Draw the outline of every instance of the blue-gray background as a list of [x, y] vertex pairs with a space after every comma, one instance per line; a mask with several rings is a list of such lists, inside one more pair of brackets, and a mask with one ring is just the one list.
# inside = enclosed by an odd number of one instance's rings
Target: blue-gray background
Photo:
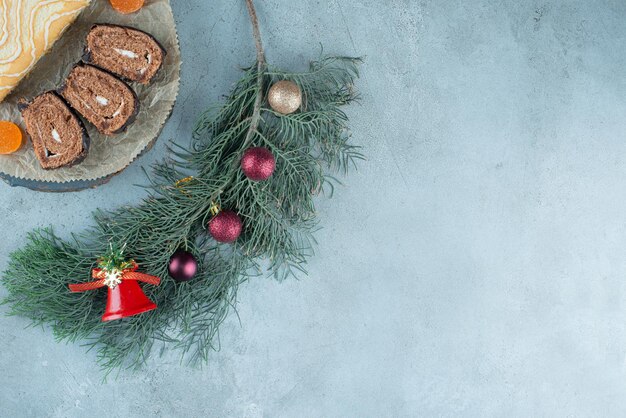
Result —
[[[626, 412], [626, 99], [626, 4], [622, 1], [580, 1], [456, 0], [452, 1], [372, 0], [257, 0], [268, 60], [285, 68], [300, 69], [319, 53], [320, 42], [328, 53], [367, 55], [360, 83], [363, 101], [349, 110], [355, 141], [364, 145], [368, 159], [332, 200], [317, 201], [323, 228], [317, 236], [321, 245], [310, 264], [310, 276], [280, 284], [266, 279], [255, 280], [240, 289], [238, 311], [221, 328], [222, 349], [203, 371], [179, 366], [176, 356], [154, 357], [144, 370], [103, 384], [93, 356], [78, 345], [55, 344], [49, 331], [25, 328], [25, 319], [0, 317], [0, 417], [178, 416], [295, 417], [466, 416], [623, 416]], [[112, 208], [141, 199], [142, 167], [163, 157], [168, 139], [186, 143], [196, 114], [225, 94], [239, 77], [238, 66], [250, 64], [255, 56], [243, 0], [173, 0], [183, 58], [181, 91], [175, 110], [155, 149], [105, 186], [76, 194], [50, 195], [0, 185], [0, 268], [6, 267], [8, 252], [21, 246], [29, 229], [50, 224], [66, 234], [88, 226], [93, 208]]]

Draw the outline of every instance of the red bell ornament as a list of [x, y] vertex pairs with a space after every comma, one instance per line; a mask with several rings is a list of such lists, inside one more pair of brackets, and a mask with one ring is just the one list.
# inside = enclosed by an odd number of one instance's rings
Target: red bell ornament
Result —
[[146, 296], [136, 280], [123, 280], [120, 284], [113, 288], [108, 288], [108, 297], [105, 312], [102, 317], [102, 321], [109, 321], [132, 316], [156, 309], [157, 305]]
[[102, 321], [109, 321], [137, 315], [157, 308], [157, 305], [146, 296], [138, 283], [139, 281], [154, 285], [160, 285], [160, 279], [157, 277], [138, 272], [138, 264], [131, 260], [128, 268], [120, 269], [105, 270], [101, 268], [92, 269], [92, 277], [98, 280], [90, 282], [77, 284], [70, 284], [69, 288], [71, 292], [81, 292], [98, 289], [104, 287], [108, 287], [108, 297], [104, 315], [102, 317]]

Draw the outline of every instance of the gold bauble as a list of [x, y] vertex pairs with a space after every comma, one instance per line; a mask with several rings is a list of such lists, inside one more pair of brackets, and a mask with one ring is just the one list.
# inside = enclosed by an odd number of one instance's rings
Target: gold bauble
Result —
[[302, 103], [302, 94], [298, 85], [292, 81], [283, 80], [274, 84], [270, 89], [268, 95], [268, 100], [271, 108], [275, 111], [284, 115], [292, 113], [299, 109]]

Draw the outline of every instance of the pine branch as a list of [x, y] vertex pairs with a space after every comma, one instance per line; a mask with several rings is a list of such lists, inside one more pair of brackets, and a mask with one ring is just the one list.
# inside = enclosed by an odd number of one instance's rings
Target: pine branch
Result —
[[[239, 285], [252, 277], [267, 273], [279, 279], [305, 272], [306, 261], [313, 253], [317, 224], [314, 198], [329, 184], [332, 192], [335, 172], [345, 172], [363, 156], [350, 141], [347, 116], [341, 108], [357, 99], [353, 84], [360, 59], [343, 57], [327, 57], [311, 64], [310, 71], [303, 73], [288, 73], [266, 66], [256, 12], [251, 0], [245, 0], [252, 24], [257, 54], [256, 65], [247, 69], [221, 108], [212, 108], [199, 115], [190, 148], [173, 145], [168, 159], [156, 165], [149, 177], [148, 197], [137, 205], [94, 214], [95, 226], [67, 241], [47, 229], [28, 234], [26, 245], [12, 254], [2, 280], [9, 293], [4, 302], [10, 307], [10, 313], [30, 318], [33, 324], [50, 326], [58, 340], [85, 341], [88, 348], [96, 350], [97, 361], [107, 373], [123, 367], [140, 367], [157, 344], [176, 347], [190, 364], [203, 363], [219, 344], [216, 337], [220, 325], [235, 304]], [[100, 321], [106, 300], [106, 292], [94, 291], [76, 294], [68, 292], [67, 284], [87, 280], [99, 257], [113, 250], [122, 248], [124, 258], [137, 260], [141, 271], [164, 279], [159, 287], [147, 286], [142, 290], [158, 305], [158, 309], [136, 316], [106, 323]], [[243, 233], [233, 245], [217, 244], [206, 231], [214, 202], [239, 214], [244, 223]], [[304, 93], [301, 112], [287, 116], [278, 114], [268, 106], [265, 95], [268, 86], [283, 79], [295, 81]], [[276, 172], [265, 182], [254, 182], [244, 176], [239, 166], [243, 152], [252, 145], [269, 148], [276, 159]], [[200, 264], [194, 280], [178, 284], [167, 275], [169, 257], [180, 247], [192, 252]], [[114, 251], [107, 260], [114, 266], [123, 257]]]
[[259, 73], [261, 73], [265, 65], [264, 48], [263, 50], [262, 41], [258, 20], [255, 8], [252, 0], [246, 0], [246, 4], [251, 21], [253, 31], [253, 35], [257, 52], [257, 69]]

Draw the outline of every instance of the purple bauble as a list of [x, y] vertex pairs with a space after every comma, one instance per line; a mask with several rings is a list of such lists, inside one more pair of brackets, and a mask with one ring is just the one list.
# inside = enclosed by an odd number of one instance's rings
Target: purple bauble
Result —
[[194, 256], [190, 252], [180, 250], [175, 252], [170, 259], [168, 267], [168, 271], [171, 277], [178, 282], [184, 282], [193, 278], [196, 273], [198, 265]]
[[228, 243], [234, 242], [239, 236], [242, 230], [242, 221], [236, 213], [231, 211], [220, 211], [209, 223], [209, 230], [214, 239], [219, 242]]
[[275, 159], [272, 153], [268, 149], [260, 147], [254, 147], [248, 149], [245, 151], [241, 160], [241, 168], [245, 175], [250, 179], [256, 181], [260, 181], [268, 179], [273, 174], [275, 167]]

